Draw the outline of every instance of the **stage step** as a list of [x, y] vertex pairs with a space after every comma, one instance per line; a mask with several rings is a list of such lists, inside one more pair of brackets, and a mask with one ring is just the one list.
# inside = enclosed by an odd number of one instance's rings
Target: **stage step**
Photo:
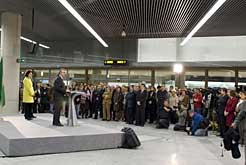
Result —
[[[86, 123], [86, 120], [82, 121], [79, 126], [75, 127], [55, 127], [51, 125], [49, 120], [45, 120], [40, 118], [30, 121], [25, 120], [22, 116], [3, 116], [4, 121], [0, 121], [0, 150], [7, 156], [23, 156], [43, 154], [49, 154], [70, 152], [85, 151], [91, 150], [112, 149], [121, 147], [123, 133], [118, 130], [109, 129], [98, 125], [90, 124]], [[46, 116], [46, 118], [52, 118], [51, 114], [50, 116]]]

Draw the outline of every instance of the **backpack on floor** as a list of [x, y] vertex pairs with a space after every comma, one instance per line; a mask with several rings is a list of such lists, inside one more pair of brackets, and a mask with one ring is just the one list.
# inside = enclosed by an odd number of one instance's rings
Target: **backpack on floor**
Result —
[[238, 143], [234, 143], [236, 144], [232, 144], [232, 150], [231, 148], [232, 157], [235, 159], [239, 159], [241, 156], [240, 149], [239, 151]]
[[126, 148], [131, 149], [135, 148], [141, 145], [141, 143], [138, 138], [136, 134], [132, 128], [124, 127], [126, 128], [124, 128], [120, 131], [124, 132], [124, 134], [122, 142], [122, 148]]

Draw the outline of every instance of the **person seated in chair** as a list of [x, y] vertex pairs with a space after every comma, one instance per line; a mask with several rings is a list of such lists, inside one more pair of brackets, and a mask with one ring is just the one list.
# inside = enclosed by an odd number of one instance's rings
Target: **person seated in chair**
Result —
[[158, 116], [157, 124], [156, 128], [164, 128], [168, 129], [169, 128], [170, 120], [170, 112], [173, 110], [169, 107], [168, 100], [165, 100], [164, 102], [164, 106], [160, 108]]
[[[189, 116], [191, 117], [192, 121], [191, 131], [191, 135], [196, 136], [207, 136], [208, 134], [207, 130], [207, 126], [205, 126], [204, 121], [204, 117], [200, 114], [196, 112], [193, 111], [195, 110], [189, 110]], [[187, 131], [188, 134], [190, 134], [190, 131]]]

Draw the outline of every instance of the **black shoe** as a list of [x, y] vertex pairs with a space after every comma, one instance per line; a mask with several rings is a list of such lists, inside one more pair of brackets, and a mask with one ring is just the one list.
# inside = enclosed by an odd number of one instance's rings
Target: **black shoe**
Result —
[[34, 120], [31, 118], [25, 118], [25, 119], [31, 121], [29, 120]]
[[190, 135], [192, 133], [188, 130], [187, 129], [183, 130], [188, 134], [186, 135]]
[[31, 118], [38, 118], [36, 116], [32, 116]]
[[65, 126], [60, 123], [56, 124], [53, 124], [53, 126], [57, 126], [61, 127]]

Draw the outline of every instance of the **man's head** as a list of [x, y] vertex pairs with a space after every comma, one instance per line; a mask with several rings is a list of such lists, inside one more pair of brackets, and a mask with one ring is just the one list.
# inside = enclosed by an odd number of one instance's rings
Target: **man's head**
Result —
[[170, 86], [169, 89], [171, 91], [175, 88], [172, 86]]
[[241, 91], [240, 93], [240, 97], [243, 101], [244, 100], [246, 99], [246, 91]]
[[139, 86], [137, 85], [134, 86], [134, 91], [139, 91]]
[[189, 116], [192, 118], [194, 115], [194, 110], [189, 110]]
[[141, 90], [145, 90], [146, 89], [145, 84], [141, 84], [140, 88]]
[[227, 94], [227, 89], [225, 88], [221, 88], [219, 92], [220, 92], [221, 95], [223, 95]]
[[200, 89], [195, 89], [195, 94], [200, 94]]
[[59, 76], [61, 76], [64, 80], [66, 77], [66, 69], [62, 68], [61, 68], [59, 72]]
[[186, 90], [182, 89], [184, 90], [181, 90], [181, 93], [183, 96], [186, 95]]
[[165, 86], [161, 86], [161, 91], [165, 91], [166, 90]]

